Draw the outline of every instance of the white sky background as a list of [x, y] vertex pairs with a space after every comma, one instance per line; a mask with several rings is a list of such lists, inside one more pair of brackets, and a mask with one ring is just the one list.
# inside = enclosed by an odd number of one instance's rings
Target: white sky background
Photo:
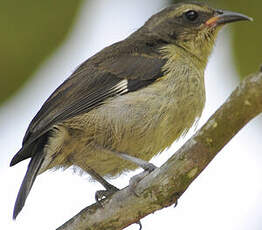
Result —
[[[95, 191], [103, 188], [99, 184], [89, 182], [88, 176], [80, 177], [72, 172], [72, 170], [45, 173], [37, 178], [23, 210], [18, 217], [16, 221], [12, 221], [12, 209], [29, 161], [22, 162], [10, 169], [8, 166], [12, 157], [20, 148], [23, 136], [30, 121], [46, 99], [59, 84], [74, 71], [77, 65], [104, 47], [122, 39], [140, 27], [148, 18], [166, 5], [168, 1], [152, 0], [134, 0], [130, 1], [112, 0], [89, 0], [82, 8], [76, 24], [67, 40], [57, 52], [45, 62], [36, 74], [34, 79], [30, 82], [11, 100], [0, 108], [0, 146], [1, 150], [0, 161], [0, 174], [2, 179], [0, 193], [0, 217], [1, 229], [19, 230], [24, 229], [31, 230], [54, 229], [58, 227], [86, 206], [93, 203]], [[186, 230], [190, 229], [213, 230], [257, 230], [262, 228], [262, 179], [261, 128], [262, 122], [260, 117], [248, 124], [218, 155], [197, 179], [193, 183], [179, 200], [176, 208], [170, 207], [157, 212], [142, 219], [143, 230], [152, 230], [160, 228]], [[199, 127], [227, 98], [238, 83], [235, 71], [233, 70], [228, 35], [224, 29], [219, 38], [217, 44], [208, 66], [206, 73], [207, 103]], [[151, 161], [159, 167], [185, 140], [184, 138], [181, 142], [175, 143], [168, 153], [164, 153]], [[127, 185], [130, 176], [138, 172], [137, 171], [111, 181], [115, 185], [121, 188]], [[138, 225], [133, 225], [126, 229], [138, 229]]]

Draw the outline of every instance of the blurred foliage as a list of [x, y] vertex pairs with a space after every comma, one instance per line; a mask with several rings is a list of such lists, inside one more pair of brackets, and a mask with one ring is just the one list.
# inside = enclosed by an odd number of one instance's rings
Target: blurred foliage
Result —
[[223, 6], [227, 7], [227, 9], [243, 13], [253, 18], [255, 20], [251, 23], [236, 23], [236, 25], [232, 26], [233, 33], [232, 36], [232, 44], [234, 52], [235, 60], [235, 65], [240, 74], [241, 77], [245, 77], [246, 75], [251, 73], [258, 69], [262, 62], [262, 16], [261, 12], [262, 6], [262, 0], [249, 0], [251, 1], [241, 0], [236, 1], [230, 0], [220, 0], [219, 2], [223, 2]]
[[0, 0], [1, 5], [0, 10], [0, 26], [1, 30], [0, 45], [1, 54], [0, 57], [1, 68], [0, 77], [0, 104], [26, 81], [39, 66], [39, 65], [61, 42], [69, 31], [80, 5], [81, 0], [46, 0], [42, 1], [28, 0], [18, 1], [20, 0]]
[[[235, 60], [235, 67], [239, 73], [240, 76], [243, 77], [257, 70], [262, 63], [262, 16], [261, 12], [262, 6], [262, 0], [252, 0], [248, 1], [244, 0], [208, 0], [210, 1], [205, 1], [213, 7], [216, 8], [224, 9], [242, 13], [247, 15], [253, 18], [254, 22], [251, 23], [247, 22], [240, 22], [233, 25], [229, 28], [232, 32], [232, 43]], [[184, 1], [180, 0], [171, 0], [171, 2], [175, 3]]]

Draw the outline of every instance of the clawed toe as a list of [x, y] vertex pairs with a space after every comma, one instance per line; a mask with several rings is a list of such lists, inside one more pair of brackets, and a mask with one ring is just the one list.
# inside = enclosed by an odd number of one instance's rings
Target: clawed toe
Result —
[[176, 208], [178, 204], [178, 200], [177, 199], [173, 207], [174, 208]]
[[149, 172], [149, 173], [153, 171], [157, 168], [154, 164], [150, 163], [145, 164], [142, 168], [144, 169], [144, 170]]
[[142, 230], [142, 225], [141, 221], [137, 221], [139, 222], [135, 223], [139, 225], [139, 230]]
[[95, 195], [95, 199], [98, 204], [100, 204], [101, 207], [103, 207], [101, 200], [102, 202], [102, 200], [107, 198], [114, 194], [115, 192], [119, 191], [119, 189], [115, 187], [112, 186], [110, 189], [106, 190], [100, 190], [96, 191]]
[[157, 168], [157, 167], [150, 163], [147, 165], [148, 167], [146, 170], [141, 173], [130, 178], [129, 183], [129, 187], [132, 192], [137, 196], [139, 197], [139, 195], [135, 190], [136, 187], [139, 182], [145, 177]]

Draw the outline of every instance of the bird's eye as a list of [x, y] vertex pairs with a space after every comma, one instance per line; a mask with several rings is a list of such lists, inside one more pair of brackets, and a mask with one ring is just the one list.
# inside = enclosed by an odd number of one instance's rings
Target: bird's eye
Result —
[[194, 22], [198, 17], [199, 16], [197, 12], [193, 10], [190, 10], [186, 12], [185, 11], [184, 15], [186, 19], [192, 22]]

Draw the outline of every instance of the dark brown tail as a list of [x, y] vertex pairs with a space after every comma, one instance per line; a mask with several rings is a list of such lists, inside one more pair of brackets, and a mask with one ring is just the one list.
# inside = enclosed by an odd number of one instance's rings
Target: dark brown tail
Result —
[[22, 183], [16, 200], [13, 213], [13, 219], [16, 219], [17, 216], [22, 209], [25, 203], [27, 197], [31, 189], [39, 170], [43, 162], [44, 158], [43, 147], [40, 151], [33, 155], [30, 162], [28, 166], [28, 168]]

